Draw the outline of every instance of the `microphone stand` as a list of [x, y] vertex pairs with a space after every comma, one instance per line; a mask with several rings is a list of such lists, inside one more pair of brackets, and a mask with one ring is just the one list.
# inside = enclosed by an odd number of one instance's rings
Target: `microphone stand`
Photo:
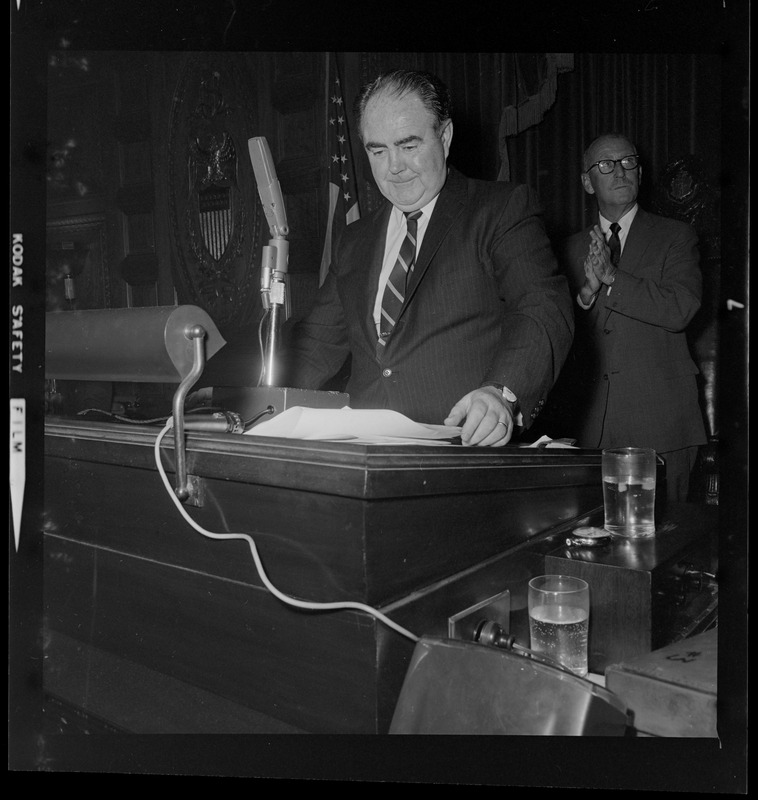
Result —
[[269, 224], [270, 240], [262, 249], [261, 278], [261, 297], [264, 310], [267, 314], [267, 332], [263, 356], [262, 378], [257, 387], [218, 387], [213, 390], [213, 403], [232, 410], [243, 418], [244, 427], [255, 425], [265, 414], [276, 414], [296, 405], [318, 408], [339, 408], [348, 404], [349, 398], [344, 393], [294, 388], [280, 387], [281, 377], [277, 372], [276, 358], [279, 345], [281, 322], [290, 316], [289, 299], [286, 287], [289, 247], [286, 237], [289, 232], [281, 189], [268, 145], [264, 137], [253, 137], [248, 140], [248, 148], [264, 213]]
[[275, 359], [279, 346], [280, 332], [283, 312], [285, 321], [289, 317], [288, 298], [286, 289], [289, 243], [274, 225], [272, 231], [273, 238], [262, 249], [261, 284], [261, 295], [263, 307], [268, 312], [266, 343], [264, 357], [264, 370], [263, 385], [270, 387], [277, 386], [278, 377], [275, 367]]

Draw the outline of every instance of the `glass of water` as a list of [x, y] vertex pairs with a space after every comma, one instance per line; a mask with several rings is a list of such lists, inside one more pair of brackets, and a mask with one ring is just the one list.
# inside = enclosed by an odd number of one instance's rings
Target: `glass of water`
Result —
[[531, 643], [531, 649], [548, 657], [580, 676], [587, 676], [588, 666], [589, 588], [587, 582], [577, 577], [551, 574], [532, 578], [528, 585], [528, 607]]
[[649, 538], [655, 535], [656, 457], [655, 449], [626, 447], [602, 450], [602, 467], [604, 502], [604, 526], [612, 535], [629, 538]]

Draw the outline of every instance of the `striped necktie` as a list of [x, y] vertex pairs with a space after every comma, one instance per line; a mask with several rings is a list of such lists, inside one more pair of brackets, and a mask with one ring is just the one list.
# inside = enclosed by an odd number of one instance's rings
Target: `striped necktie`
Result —
[[421, 216], [421, 211], [406, 213], [407, 233], [399, 252], [397, 260], [388, 279], [382, 300], [379, 344], [384, 346], [397, 320], [404, 302], [408, 275], [412, 272], [415, 259], [416, 251], [417, 219]]
[[610, 226], [611, 235], [608, 242], [611, 253], [611, 261], [614, 266], [618, 266], [621, 253], [621, 245], [619, 235], [620, 225], [614, 221]]

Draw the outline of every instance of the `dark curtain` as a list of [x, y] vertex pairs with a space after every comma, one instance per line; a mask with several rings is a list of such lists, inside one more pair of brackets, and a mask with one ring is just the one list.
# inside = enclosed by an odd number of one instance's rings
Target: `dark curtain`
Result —
[[[496, 179], [509, 175], [511, 180], [528, 183], [540, 194], [551, 238], [560, 239], [587, 225], [592, 207], [578, 182], [583, 151], [595, 136], [607, 131], [622, 131], [632, 138], [643, 158], [644, 177], [641, 201], [645, 202], [660, 173], [670, 161], [692, 153], [701, 156], [716, 186], [720, 177], [721, 61], [718, 54], [557, 54], [382, 52], [378, 53], [339, 53], [347, 102], [351, 104], [361, 85], [386, 69], [397, 67], [429, 70], [439, 75], [452, 91], [454, 135], [449, 161], [470, 177]], [[362, 151], [349, 107], [358, 172], [360, 201], [364, 214], [381, 202]], [[554, 102], [545, 100], [535, 115], [533, 100], [552, 78], [556, 85]], [[521, 132], [511, 135], [514, 124]]]
[[[574, 63], [572, 54], [454, 53], [338, 53], [346, 97], [350, 106], [361, 86], [383, 71], [394, 68], [420, 69], [436, 73], [448, 86], [452, 93], [454, 133], [449, 161], [470, 177], [495, 180], [508, 168], [505, 132], [516, 132], [539, 120], [554, 100], [558, 73]], [[357, 156], [357, 167], [361, 208], [364, 213], [375, 208], [381, 199], [375, 187], [365, 157]], [[351, 106], [348, 113], [356, 155], [361, 152]]]
[[579, 180], [583, 151], [596, 136], [609, 131], [623, 132], [635, 143], [642, 158], [643, 172], [640, 201], [649, 206], [653, 187], [670, 162], [691, 154], [701, 157], [713, 186], [718, 187], [721, 170], [721, 56], [708, 54], [575, 54], [574, 71], [559, 75], [556, 100], [541, 123], [508, 140], [511, 180], [527, 183], [537, 190], [542, 201], [549, 231], [554, 239], [561, 239], [589, 224], [594, 210], [592, 199], [584, 193]]

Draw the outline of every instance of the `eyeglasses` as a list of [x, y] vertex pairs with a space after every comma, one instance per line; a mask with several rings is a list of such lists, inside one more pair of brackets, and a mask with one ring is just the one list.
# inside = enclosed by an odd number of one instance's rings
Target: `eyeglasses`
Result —
[[614, 160], [610, 159], [598, 161], [590, 166], [587, 170], [588, 173], [593, 167], [597, 167], [600, 174], [609, 174], [613, 172], [617, 163], [620, 163], [625, 171], [629, 171], [638, 167], [639, 163], [639, 156], [636, 154], [626, 156], [621, 159]]

